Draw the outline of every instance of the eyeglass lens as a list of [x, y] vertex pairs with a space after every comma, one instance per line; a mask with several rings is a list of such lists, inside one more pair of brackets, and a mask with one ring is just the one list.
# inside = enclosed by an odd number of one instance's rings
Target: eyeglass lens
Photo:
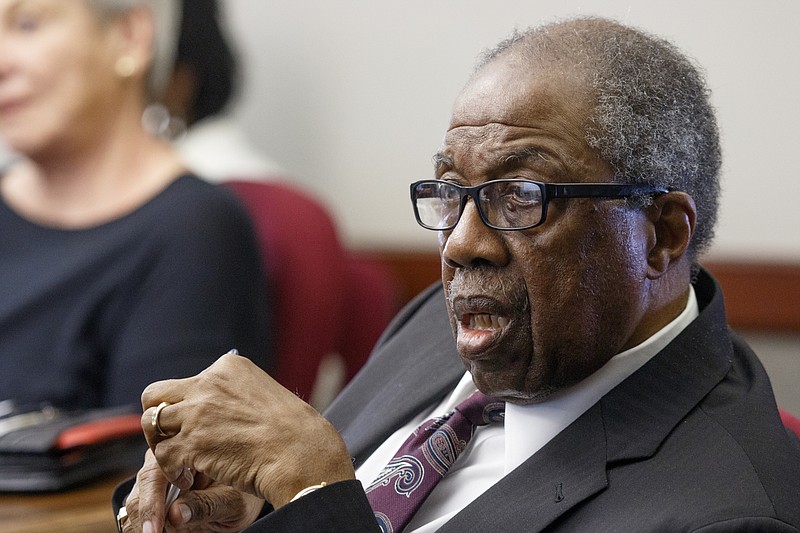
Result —
[[[493, 227], [509, 229], [534, 226], [540, 223], [542, 215], [543, 192], [541, 187], [536, 183], [521, 181], [492, 181], [484, 184], [477, 189], [477, 207], [484, 221]], [[414, 191], [418, 215], [421, 223], [431, 229], [448, 229], [454, 227], [459, 219], [463, 195], [468, 194], [466, 190], [452, 184], [440, 182], [424, 182], [417, 185]]]

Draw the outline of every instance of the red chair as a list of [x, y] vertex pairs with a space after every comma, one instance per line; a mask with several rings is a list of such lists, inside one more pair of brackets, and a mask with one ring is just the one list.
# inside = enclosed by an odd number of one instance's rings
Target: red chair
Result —
[[792, 430], [800, 438], [800, 418], [798, 418], [789, 412], [782, 409], [779, 409], [780, 416], [784, 426]]
[[341, 376], [331, 376], [333, 391], [327, 390], [316, 407], [323, 408], [332, 395], [358, 371], [365, 361], [378, 337], [396, 311], [393, 284], [389, 275], [376, 264], [355, 256], [343, 249], [333, 220], [323, 204], [298, 187], [280, 182], [234, 180], [223, 184], [235, 192], [250, 213], [262, 252], [265, 269], [275, 305], [272, 327], [277, 327], [276, 366], [273, 372], [275, 379], [307, 401], [311, 401], [321, 363], [337, 353], [344, 366]]
[[381, 334], [400, 307], [397, 298], [395, 283], [389, 270], [383, 263], [367, 254], [349, 252], [346, 259], [346, 273], [348, 290], [347, 299], [348, 316], [350, 324], [344, 328], [337, 351], [342, 357], [345, 368], [344, 383], [349, 382], [364, 364]]
[[322, 204], [300, 189], [280, 182], [229, 181], [224, 184], [235, 192], [250, 213], [259, 242], [274, 304], [273, 326], [277, 326], [276, 337], [276, 367], [272, 374], [279, 382], [306, 400], [310, 398], [320, 361], [328, 354], [337, 349], [342, 321], [347, 322], [344, 296], [347, 277], [343, 251], [332, 219]]

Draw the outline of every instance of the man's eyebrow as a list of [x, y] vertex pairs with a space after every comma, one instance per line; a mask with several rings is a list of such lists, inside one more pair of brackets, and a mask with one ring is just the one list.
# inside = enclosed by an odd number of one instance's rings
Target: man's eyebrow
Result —
[[498, 162], [503, 166], [516, 165], [530, 159], [539, 159], [545, 161], [551, 161], [548, 157], [538, 149], [533, 147], [527, 147], [501, 154]]
[[[533, 147], [527, 147], [503, 153], [497, 158], [497, 165], [503, 167], [516, 166], [530, 159], [535, 159], [548, 162], [552, 160], [540, 150]], [[454, 169], [455, 165], [453, 158], [441, 152], [437, 152], [432, 158], [434, 165], [436, 171], [440, 173]]]

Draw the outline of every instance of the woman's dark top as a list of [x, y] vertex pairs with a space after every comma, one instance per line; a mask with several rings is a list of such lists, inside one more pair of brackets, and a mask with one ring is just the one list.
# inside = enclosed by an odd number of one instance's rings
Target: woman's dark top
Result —
[[24, 404], [46, 402], [65, 408], [78, 408], [138, 404], [143, 387], [156, 380], [195, 375], [233, 347], [268, 371], [273, 335], [259, 253], [248, 216], [231, 192], [184, 174], [142, 207], [116, 220], [89, 229], [69, 230], [40, 226], [19, 216], [0, 199], [0, 399], [12, 399]]

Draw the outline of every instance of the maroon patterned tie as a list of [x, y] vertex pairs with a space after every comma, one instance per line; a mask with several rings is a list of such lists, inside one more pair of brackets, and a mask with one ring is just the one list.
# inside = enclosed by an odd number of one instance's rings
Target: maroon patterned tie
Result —
[[368, 499], [381, 529], [385, 533], [402, 531], [428, 496], [470, 441], [476, 426], [503, 421], [505, 404], [502, 400], [484, 395], [477, 390], [448, 414], [424, 422], [412, 433], [372, 484], [366, 490]]

